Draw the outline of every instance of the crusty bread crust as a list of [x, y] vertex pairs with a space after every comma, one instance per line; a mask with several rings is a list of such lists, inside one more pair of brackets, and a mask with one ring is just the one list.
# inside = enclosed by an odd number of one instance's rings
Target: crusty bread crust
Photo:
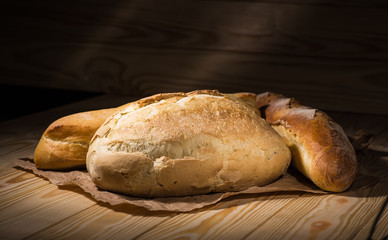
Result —
[[63, 117], [53, 122], [44, 132], [34, 152], [34, 161], [37, 168], [47, 170], [66, 170], [77, 169], [86, 167], [86, 155], [89, 147], [89, 143], [96, 131], [106, 120], [110, 116], [121, 109], [128, 107], [132, 109], [137, 109], [161, 100], [165, 98], [169, 98], [171, 94], [156, 94], [156, 95], [142, 99], [138, 101], [125, 104], [116, 108], [111, 108], [77, 113]]
[[286, 141], [292, 153], [293, 158], [291, 164], [323, 190], [334, 192], [342, 192], [349, 188], [354, 180], [357, 172], [357, 160], [355, 152], [343, 129], [326, 114], [324, 112], [304, 106], [294, 99], [285, 97], [279, 94], [267, 92], [257, 95], [256, 105], [262, 112], [266, 120]]
[[112, 115], [97, 131], [90, 144], [86, 162], [88, 171], [96, 185], [103, 189], [135, 196], [146, 197], [165, 197], [204, 194], [211, 192], [237, 191], [256, 185], [265, 185], [275, 180], [285, 172], [290, 162], [291, 154], [284, 141], [259, 115], [258, 109], [254, 106], [255, 95], [250, 93], [224, 94], [211, 90], [204, 90], [187, 93], [172, 93], [168, 97], [153, 96], [157, 101], [137, 109], [125, 108]]
[[61, 118], [52, 123], [44, 132], [34, 152], [34, 161], [38, 169], [63, 170], [67, 170], [85, 167], [85, 161], [89, 143], [95, 132], [107, 118], [119, 109], [114, 108], [101, 110], [91, 111], [73, 114]]
[[[183, 96], [185, 93], [163, 93], [144, 98], [137, 101], [126, 104], [116, 108], [103, 109], [94, 111], [81, 112], [63, 117], [53, 122], [46, 130], [43, 134], [34, 152], [34, 161], [38, 169], [53, 170], [68, 170], [82, 168], [86, 168], [86, 156], [90, 141], [98, 128], [103, 124], [108, 117], [123, 108], [130, 107], [134, 110], [156, 102], [176, 96]], [[255, 101], [256, 95], [252, 93], [235, 93], [235, 97], [241, 98], [247, 105], [254, 105]]]

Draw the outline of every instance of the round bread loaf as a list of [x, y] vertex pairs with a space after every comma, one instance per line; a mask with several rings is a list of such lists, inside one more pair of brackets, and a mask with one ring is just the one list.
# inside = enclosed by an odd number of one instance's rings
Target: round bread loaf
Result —
[[144, 106], [138, 109], [125, 108], [111, 116], [96, 132], [90, 143], [86, 161], [88, 171], [94, 183], [102, 189], [135, 196], [146, 197], [165, 197], [204, 194], [211, 192], [238, 191], [254, 186], [261, 186], [269, 183], [280, 177], [286, 170], [290, 162], [291, 154], [282, 137], [275, 131], [261, 118], [254, 104], [255, 94], [239, 95], [232, 95], [222, 94], [216, 91], [204, 90], [187, 93], [170, 94], [168, 98]]
[[312, 181], [319, 187], [324, 190], [334, 192], [342, 192], [349, 188], [354, 180], [358, 169], [356, 154], [350, 142], [342, 128], [325, 113], [321, 111], [303, 105], [294, 99], [285, 97], [280, 94], [267, 92], [262, 94], [257, 95], [257, 105], [261, 110], [267, 122], [284, 138], [292, 153], [292, 165]]

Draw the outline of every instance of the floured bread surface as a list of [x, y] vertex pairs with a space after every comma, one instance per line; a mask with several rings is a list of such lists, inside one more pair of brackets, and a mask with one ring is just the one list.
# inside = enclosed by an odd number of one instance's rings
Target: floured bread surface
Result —
[[284, 141], [260, 116], [254, 106], [246, 99], [233, 95], [222, 94], [216, 91], [195, 91], [197, 92], [172, 94], [162, 100], [148, 104], [138, 109], [125, 108], [112, 116], [98, 129], [90, 144], [87, 156], [87, 168], [95, 184], [103, 189], [135, 196], [148, 197], [160, 197], [192, 195], [213, 192], [238, 191], [257, 185], [265, 185], [275, 180], [285, 172], [290, 162], [291, 154]]

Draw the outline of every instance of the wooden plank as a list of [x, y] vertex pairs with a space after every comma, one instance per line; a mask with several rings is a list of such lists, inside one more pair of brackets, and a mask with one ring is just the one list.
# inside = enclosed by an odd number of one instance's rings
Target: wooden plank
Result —
[[[296, 1], [168, 1], [164, 5], [154, 0], [122, 2], [107, 5], [100, 1], [84, 0], [73, 6], [54, 4], [46, 0], [32, 4], [27, 1], [18, 4], [8, 3], [2, 7], [1, 21], [16, 24], [3, 27], [1, 40], [4, 47], [1, 68], [4, 81], [11, 83], [89, 90], [128, 94], [132, 96], [146, 96], [157, 92], [184, 91], [200, 88], [215, 88], [225, 91], [251, 91], [258, 92], [268, 90], [277, 91], [300, 99], [311, 105], [322, 109], [387, 114], [385, 106], [388, 101], [386, 84], [388, 60], [387, 49], [388, 30], [382, 24], [388, 21], [386, 4], [379, 1], [324, 2], [316, 0]], [[24, 24], [24, 31], [16, 31], [14, 25]]]
[[[135, 66], [143, 62], [151, 65], [139, 66], [119, 79], [120, 85], [111, 81], [110, 91], [118, 93], [124, 89], [129, 89], [125, 94], [146, 96], [161, 92], [189, 91], [197, 89], [216, 89], [227, 92], [249, 91], [254, 92], [274, 91], [303, 100], [307, 104], [322, 109], [329, 110], [374, 113], [387, 114], [387, 110], [382, 107], [387, 102], [384, 82], [379, 80], [373, 80], [375, 74], [384, 79], [385, 64], [375, 65], [366, 61], [355, 63], [342, 60], [304, 58], [282, 57], [282, 62], [275, 56], [258, 56], [235, 53], [215, 53], [192, 50], [188, 51], [184, 50], [172, 52], [161, 50], [130, 51], [121, 49], [112, 49], [101, 46], [82, 45], [73, 47], [86, 53], [77, 58], [78, 64], [69, 68], [79, 68], [92, 62], [92, 68], [91, 72], [100, 71], [100, 65], [110, 65], [104, 60], [99, 61], [91, 59], [92, 55], [108, 56], [121, 65]], [[81, 82], [77, 78], [60, 80], [65, 86], [56, 83], [52, 86], [68, 87], [66, 85], [76, 86]], [[70, 47], [62, 47], [61, 50], [48, 49], [43, 59], [52, 59], [51, 54], [61, 54], [57, 51], [72, 52]], [[101, 86], [99, 90], [105, 89], [105, 82], [94, 77], [96, 82], [92, 86]], [[114, 75], [109, 68], [105, 74]], [[74, 73], [87, 70], [73, 69]], [[172, 73], [167, 69], [176, 69]], [[87, 86], [77, 86], [82, 89]]]
[[219, 203], [214, 206], [201, 210], [190, 213], [183, 213], [165, 221], [149, 231], [145, 232], [136, 239], [240, 239], [247, 235], [257, 227], [265, 222], [280, 210], [288, 205], [293, 199], [298, 197], [298, 194], [281, 194], [275, 193], [273, 194], [264, 194], [256, 196], [242, 197], [236, 197]]
[[[19, 158], [28, 157], [32, 157], [35, 147], [38, 142], [39, 138], [29, 139], [22, 139], [18, 138], [20, 139], [14, 139], [9, 142], [10, 143], [4, 144], [0, 151], [0, 169], [4, 169], [3, 170], [12, 168], [13, 164], [13, 161]], [[5, 143], [5, 141], [0, 141], [0, 142]]]
[[4, 178], [0, 179], [0, 200], [1, 206], [0, 204], [0, 209], [6, 208], [9, 205], [21, 200], [25, 199], [34, 194], [34, 190], [33, 192], [32, 189], [37, 189], [49, 185], [49, 182], [37, 177], [33, 174], [22, 171], [15, 170], [15, 172]]
[[388, 234], [388, 208], [386, 205], [385, 209], [378, 220], [374, 233], [372, 236], [372, 239], [382, 239], [387, 238]]
[[[23, 175], [24, 173], [17, 171], [15, 170], [17, 169], [11, 168], [7, 168], [9, 169], [5, 169], [0, 172], [1, 173], [0, 176], [0, 181], [8, 181], [9, 178], [13, 178], [15, 176]], [[4, 186], [3, 184], [2, 186]]]
[[[380, 225], [385, 223], [383, 218], [382, 221], [376, 222], [378, 219], [376, 218], [380, 216], [378, 211], [369, 221], [365, 222], [363, 226], [362, 225], [358, 233], [352, 238], [355, 239], [361, 239], [359, 240], [366, 239], [382, 239], [386, 236], [387, 236], [388, 231], [387, 229], [387, 225]], [[378, 204], [380, 205], [376, 207], [380, 209], [381, 210], [383, 210], [382, 207], [383, 204]], [[387, 201], [387, 197], [386, 196], [385, 201]]]
[[[330, 194], [326, 196], [318, 196], [306, 194], [303, 198], [299, 199], [280, 211], [265, 223], [257, 228], [249, 235], [248, 239], [256, 239], [260, 237], [271, 239], [312, 239], [316, 238], [323, 239], [352, 239], [356, 238], [364, 239], [368, 236], [375, 217], [380, 210], [383, 202], [387, 199], [388, 190], [386, 187], [388, 183], [388, 174], [386, 171], [387, 164], [379, 160], [379, 156], [372, 157], [369, 155], [361, 160], [361, 172], [365, 174], [370, 174], [373, 176], [378, 176], [378, 180], [369, 182], [369, 185], [365, 185], [367, 178], [363, 177], [359, 177], [355, 184], [354, 188], [343, 193], [335, 194]], [[276, 226], [283, 226], [277, 230]]]
[[174, 213], [162, 213], [148, 212], [147, 210], [140, 208], [128, 206], [116, 206], [112, 207], [105, 204], [100, 205], [98, 204], [77, 213], [64, 220], [59, 222], [28, 237], [25, 239], [37, 239], [41, 240], [46, 239], [132, 239], [138, 235], [143, 233], [172, 216], [177, 215]]
[[[380, 182], [381, 188], [385, 191], [385, 195], [383, 194], [372, 194], [372, 197], [383, 197], [384, 200], [380, 202], [376, 202], [376, 204], [374, 207], [378, 209], [374, 215], [361, 229], [354, 239], [367, 239], [371, 236], [371, 239], [384, 239], [384, 237], [388, 236], [388, 208], [386, 205], [388, 201], [388, 196], [387, 191], [388, 181], [387, 177]], [[386, 177], [388, 174], [386, 170], [388, 167], [388, 158], [385, 153], [377, 152], [379, 155], [379, 160], [378, 164], [371, 163], [365, 162], [364, 165], [369, 167], [371, 173], [375, 171], [378, 173], [385, 173]], [[384, 131], [381, 135], [386, 135]], [[377, 137], [381, 136], [379, 134]], [[359, 210], [362, 211], [362, 209]]]
[[60, 189], [54, 185], [46, 183], [45, 185], [37, 187], [26, 187], [25, 190], [31, 193], [20, 198], [8, 199], [0, 204], [5, 207], [0, 209], [0, 236], [4, 239], [20, 239], [28, 236], [70, 216], [78, 212], [95, 204], [95, 202], [84, 195], [77, 188], [64, 188]]
[[370, 227], [369, 223], [378, 210], [375, 204], [379, 205], [384, 199], [373, 200], [369, 199], [350, 196], [331, 196], [327, 198], [316, 198], [312, 195], [304, 199], [299, 199], [270, 219], [264, 224], [258, 227], [247, 239], [259, 239], [257, 238], [269, 239], [354, 239], [358, 232], [367, 224], [366, 233], [369, 234]]

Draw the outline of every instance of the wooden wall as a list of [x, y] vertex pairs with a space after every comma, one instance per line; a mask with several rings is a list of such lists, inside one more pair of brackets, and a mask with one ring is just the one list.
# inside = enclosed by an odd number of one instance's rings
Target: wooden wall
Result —
[[184, 0], [162, 1], [153, 0], [123, 1], [83, 0], [75, 1], [0, 1], [1, 32], [0, 36], [1, 50], [0, 67], [1, 83], [126, 94], [139, 97], [161, 92], [182, 91], [205, 88], [216, 89], [227, 92], [244, 91], [260, 92], [270, 90], [301, 99], [308, 104], [320, 109], [388, 114], [388, 2], [372, 0], [302, 0], [190, 1]]

